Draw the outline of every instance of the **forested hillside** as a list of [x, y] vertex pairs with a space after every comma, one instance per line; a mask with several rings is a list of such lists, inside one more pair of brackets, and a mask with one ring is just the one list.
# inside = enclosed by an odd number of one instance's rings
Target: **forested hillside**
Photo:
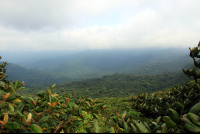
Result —
[[[116, 74], [103, 76], [102, 78], [95, 78], [79, 81], [70, 82], [65, 84], [59, 85], [55, 87], [55, 91], [60, 94], [67, 93], [74, 93], [79, 96], [83, 96], [91, 98], [115, 97], [125, 97], [143, 92], [152, 93], [154, 92], [166, 90], [166, 89], [179, 84], [182, 84], [189, 79], [187, 76], [183, 75], [183, 72], [179, 73], [166, 73], [155, 75], [150, 76], [146, 75], [142, 75], [120, 74]], [[42, 90], [46, 91], [46, 88], [25, 88], [27, 89], [23, 91], [23, 94], [28, 95], [36, 95], [37, 92]]]
[[[148, 75], [154, 75], [161, 74], [167, 72], [175, 72], [180, 71], [187, 64], [193, 62], [185, 52], [185, 49], [182, 49], [178, 52], [177, 49], [152, 49], [124, 50], [89, 50], [77, 53], [67, 55], [59, 58], [43, 59], [37, 61], [27, 62], [23, 66], [10, 63], [7, 65], [7, 69], [8, 79], [18, 80], [26, 82], [26, 88], [41, 87], [46, 87], [50, 84], [63, 84], [68, 82], [84, 80], [92, 78], [100, 78], [105, 75], [111, 75], [116, 73], [123, 74]], [[25, 68], [24, 66], [29, 67], [31, 68]]]
[[[8, 63], [7, 67], [6, 65], [8, 77], [9, 80], [17, 81], [15, 80], [24, 81], [26, 83], [27, 87], [33, 87], [31, 88], [38, 87], [45, 87], [52, 83], [57, 82], [55, 83], [61, 84], [66, 81], [70, 81], [74, 80], [66, 77], [62, 77], [54, 76], [49, 73], [44, 72], [37, 69], [28, 69], [24, 67], [11, 63]], [[0, 64], [2, 64], [1, 62]]]
[[[85, 51], [61, 57], [47, 59], [37, 60], [39, 61], [28, 62], [19, 65], [29, 68], [36, 68], [43, 71], [50, 72], [61, 75], [71, 77], [81, 77], [81, 75], [88, 75], [88, 74], [100, 71], [101, 72], [107, 72], [103, 74], [104, 76], [108, 72], [115, 73], [131, 73], [136, 69], [148, 64], [162, 63], [166, 63], [181, 59], [182, 58], [181, 62], [182, 64], [184, 59], [185, 61], [183, 62], [188, 62], [192, 60], [187, 56], [188, 50], [186, 49], [178, 49], [174, 48], [174, 49], [167, 48], [163, 49], [155, 48], [146, 48], [142, 49], [119, 50], [85, 50]], [[182, 67], [180, 64], [179, 68]]]

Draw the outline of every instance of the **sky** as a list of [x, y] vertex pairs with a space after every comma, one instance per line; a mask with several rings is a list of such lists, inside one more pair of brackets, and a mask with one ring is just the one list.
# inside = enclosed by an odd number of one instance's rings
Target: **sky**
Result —
[[27, 0], [0, 0], [0, 51], [40, 51], [47, 50], [51, 51], [60, 50], [93, 49], [129, 49], [155, 47], [183, 47], [181, 48], [195, 47], [198, 45], [200, 38], [200, 7], [199, 9], [200, 0]]

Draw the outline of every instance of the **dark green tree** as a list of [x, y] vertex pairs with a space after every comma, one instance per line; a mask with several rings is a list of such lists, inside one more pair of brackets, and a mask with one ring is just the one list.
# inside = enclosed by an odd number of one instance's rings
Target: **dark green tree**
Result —
[[197, 72], [195, 69], [195, 67], [196, 67], [200, 68], [200, 61], [197, 62], [195, 58], [200, 58], [199, 51], [200, 51], [199, 46], [200, 48], [200, 40], [198, 46], [199, 47], [194, 47], [191, 51], [191, 49], [189, 46], [190, 52], [190, 57], [193, 59], [194, 63], [194, 67], [190, 70], [186, 70], [186, 72], [183, 68], [183, 71], [191, 80], [190, 76], [191, 78], [191, 75], [197, 84], [197, 79], [199, 79], [200, 77], [200, 71]]

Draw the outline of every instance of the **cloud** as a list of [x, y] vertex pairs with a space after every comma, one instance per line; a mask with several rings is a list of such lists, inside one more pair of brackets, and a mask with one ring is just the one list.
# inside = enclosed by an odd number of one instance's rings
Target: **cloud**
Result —
[[12, 1], [8, 0], [2, 2], [0, 5], [0, 44], [2, 44], [0, 50], [16, 50], [20, 49], [29, 50], [48, 50], [79, 49], [107, 49], [116, 48], [125, 49], [147, 47], [153, 46], [158, 47], [193, 47], [198, 44], [200, 35], [200, 19], [198, 16], [200, 0], [195, 0], [191, 1], [187, 0], [170, 0], [166, 1], [162, 0], [153, 0], [149, 1], [143, 0], [128, 0], [124, 1], [118, 0], [111, 0], [107, 1], [103, 0], [86, 0], [82, 1], [78, 0], [69, 1], [63, 0], [56, 1], [44, 0], [39, 2], [33, 1], [28, 2], [24, 0]]

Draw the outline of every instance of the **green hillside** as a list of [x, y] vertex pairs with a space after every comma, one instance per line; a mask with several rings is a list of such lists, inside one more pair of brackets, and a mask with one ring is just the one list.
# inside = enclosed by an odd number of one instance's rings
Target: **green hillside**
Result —
[[31, 88], [38, 87], [45, 87], [52, 83], [57, 82], [59, 84], [61, 84], [66, 81], [70, 81], [74, 80], [66, 77], [54, 76], [49, 73], [44, 72], [37, 69], [28, 69], [24, 67], [11, 63], [7, 63], [9, 64], [6, 67], [8, 76], [8, 80], [10, 80], [17, 81], [15, 80], [23, 81], [25, 82], [27, 87], [33, 87]]
[[[102, 78], [95, 78], [79, 81], [70, 82], [68, 83], [59, 85], [55, 87], [56, 92], [60, 94], [67, 93], [74, 93], [79, 96], [83, 96], [93, 98], [114, 97], [126, 97], [131, 95], [135, 95], [142, 92], [146, 92], [151, 93], [159, 91], [162, 91], [166, 89], [179, 84], [183, 84], [186, 81], [190, 79], [181, 72], [181, 73], [172, 72], [174, 73], [166, 73], [155, 75], [150, 76], [146, 75], [142, 75], [122, 74], [116, 74], [103, 76]], [[36, 94], [37, 92], [42, 90], [46, 91], [46, 88], [27, 88], [23, 93], [23, 94], [30, 95]]]
[[[167, 49], [160, 50], [156, 49], [146, 49], [142, 50], [135, 51], [137, 50], [98, 50], [100, 51], [94, 50], [81, 52], [77, 54], [73, 54], [69, 56], [61, 57], [61, 59], [57, 58], [39, 60], [34, 62], [27, 63], [27, 65], [32, 66], [32, 68], [26, 68], [22, 66], [11, 63], [7, 64], [7, 69], [8, 79], [11, 80], [11, 77], [14, 81], [17, 80], [24, 81], [27, 88], [46, 87], [50, 84], [58, 83], [57, 85], [66, 83], [68, 82], [84, 80], [92, 78], [100, 78], [106, 75], [112, 75], [116, 73], [123, 74], [146, 75], [155, 75], [164, 73], [169, 72], [176, 72], [181, 71], [182, 67], [191, 62], [191, 59], [187, 56], [183, 50], [177, 53], [176, 49], [170, 49], [169, 48], [170, 52], [166, 52]], [[41, 68], [47, 69], [45, 71]]]
[[[182, 69], [182, 65], [191, 61], [191, 59], [187, 56], [188, 50], [186, 49], [168, 48], [164, 49], [154, 48], [143, 48], [145, 49], [121, 50], [89, 50], [70, 55], [65, 56], [56, 58], [46, 59], [31, 62], [21, 65], [27, 68], [35, 68], [47, 72], [51, 72], [55, 76], [65, 76], [69, 78], [82, 79], [93, 78], [100, 77], [104, 75], [108, 75], [116, 73], [120, 73], [137, 74], [135, 70], [142, 68], [147, 65], [154, 64], [162, 63], [165, 69], [158, 73], [163, 73], [167, 71], [171, 71], [172, 72], [177, 70]], [[173, 62], [168, 68], [170, 69], [166, 69], [167, 64], [171, 64], [169, 63]], [[145, 73], [141, 75], [148, 74]], [[158, 74], [157, 72], [153, 74]]]

